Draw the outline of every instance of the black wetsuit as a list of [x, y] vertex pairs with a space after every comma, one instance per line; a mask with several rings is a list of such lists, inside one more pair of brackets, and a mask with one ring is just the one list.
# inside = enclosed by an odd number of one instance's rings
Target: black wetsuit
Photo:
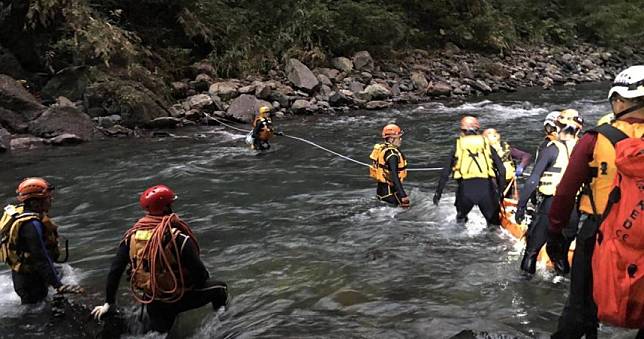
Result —
[[398, 170], [399, 158], [392, 150], [387, 150], [384, 155], [384, 159], [387, 159], [387, 166], [389, 170], [393, 186], [386, 183], [378, 182], [377, 189], [377, 195], [378, 199], [396, 206], [400, 205], [401, 199], [407, 196], [399, 177]]
[[53, 265], [53, 260], [50, 256], [47, 250], [43, 238], [44, 226], [39, 220], [32, 220], [25, 223], [20, 227], [18, 239], [16, 245], [18, 252], [29, 252], [29, 258], [25, 260], [24, 264], [28, 273], [18, 272], [12, 271], [12, 278], [15, 292], [19, 295], [23, 304], [31, 304], [39, 302], [45, 299], [48, 294], [48, 285], [58, 289], [62, 284]]
[[[455, 206], [457, 210], [457, 223], [464, 223], [468, 220], [467, 216], [476, 204], [485, 218], [488, 225], [500, 225], [499, 215], [501, 195], [498, 188], [506, 186], [505, 173], [505, 166], [495, 150], [491, 147], [491, 156], [494, 168], [497, 175], [497, 182], [492, 178], [457, 179], [458, 184], [458, 188], [456, 193]], [[456, 150], [454, 147], [443, 170], [435, 193], [440, 196], [451, 174], [457, 159], [455, 155]]]
[[[146, 309], [150, 319], [151, 330], [164, 333], [170, 330], [178, 314], [185, 311], [203, 306], [210, 303], [215, 311], [227, 304], [227, 286], [224, 282], [216, 281], [209, 279], [209, 274], [198, 254], [193, 239], [181, 233], [176, 241], [181, 247], [181, 262], [187, 273], [185, 277], [186, 281], [185, 286], [192, 286], [178, 302], [168, 303], [157, 301], [147, 304]], [[122, 241], [118, 249], [116, 257], [113, 259], [107, 280], [106, 293], [106, 303], [111, 305], [115, 304], [120, 278], [130, 262], [129, 251], [129, 241]]]
[[271, 146], [268, 140], [260, 140], [258, 137], [261, 130], [265, 128], [272, 131], [273, 129], [272, 121], [267, 118], [262, 118], [258, 120], [253, 129], [251, 135], [253, 139], [253, 145], [255, 150], [261, 151], [270, 149]]
[[[521, 269], [527, 272], [534, 274], [536, 270], [536, 265], [537, 257], [541, 249], [548, 240], [548, 213], [551, 207], [553, 196], [549, 195], [537, 194], [537, 208], [536, 213], [529, 226], [527, 234], [527, 242], [523, 258], [521, 262]], [[516, 209], [525, 209], [528, 201], [539, 186], [540, 179], [544, 172], [554, 164], [559, 154], [559, 149], [553, 144], [540, 149], [533, 171], [521, 190], [520, 199]], [[576, 233], [579, 216], [575, 209], [571, 216], [569, 224], [565, 231], [568, 239], [573, 239]], [[568, 273], [569, 267], [566, 256], [563, 261], [555, 262], [555, 269], [561, 273]], [[564, 254], [568, 252], [568, 248], [572, 240], [568, 240]]]

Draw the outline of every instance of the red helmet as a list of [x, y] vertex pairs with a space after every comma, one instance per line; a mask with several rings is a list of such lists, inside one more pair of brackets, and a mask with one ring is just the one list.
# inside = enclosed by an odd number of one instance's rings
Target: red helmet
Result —
[[154, 215], [160, 215], [165, 212], [167, 207], [171, 205], [177, 197], [173, 191], [168, 187], [164, 185], [157, 185], [147, 189], [141, 194], [140, 199], [140, 206], [151, 214]]
[[403, 132], [399, 126], [395, 124], [388, 124], [383, 128], [382, 132], [382, 136], [383, 138], [396, 137], [402, 136]]
[[34, 198], [43, 198], [51, 196], [54, 186], [49, 184], [45, 179], [37, 177], [30, 177], [24, 179], [19, 185], [16, 191], [17, 195], [17, 199], [19, 202], [23, 202], [29, 199]]
[[461, 130], [472, 131], [476, 131], [481, 127], [477, 118], [473, 116], [465, 116], [461, 119], [460, 124], [460, 128]]

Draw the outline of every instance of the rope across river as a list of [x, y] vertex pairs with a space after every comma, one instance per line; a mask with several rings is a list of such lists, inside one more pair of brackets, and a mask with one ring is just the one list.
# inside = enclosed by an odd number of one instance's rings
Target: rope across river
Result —
[[[280, 135], [285, 137], [303, 142], [344, 159], [362, 166], [368, 167], [372, 166], [370, 164], [356, 160], [348, 156], [339, 153], [317, 144], [309, 140], [302, 138], [283, 133], [279, 134]], [[242, 129], [227, 123], [210, 115], [206, 114], [208, 118], [213, 120], [224, 126], [229, 128], [240, 132], [247, 133], [251, 132], [251, 130]], [[408, 168], [407, 171], [414, 171], [418, 172], [425, 171], [440, 171], [444, 168], [440, 167], [425, 167], [423, 168]]]

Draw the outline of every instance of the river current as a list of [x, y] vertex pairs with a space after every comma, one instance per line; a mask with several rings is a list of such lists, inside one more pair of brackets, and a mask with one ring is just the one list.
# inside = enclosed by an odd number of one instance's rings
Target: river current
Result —
[[[149, 186], [165, 182], [179, 195], [174, 209], [192, 226], [202, 248], [202, 257], [213, 277], [228, 282], [232, 298], [228, 311], [215, 315], [208, 306], [181, 316], [173, 332], [176, 337], [213, 338], [293, 337], [374, 338], [448, 338], [464, 330], [488, 331], [493, 338], [545, 336], [554, 330], [568, 290], [568, 279], [557, 278], [542, 267], [530, 281], [519, 272], [520, 245], [502, 231], [487, 232], [484, 219], [475, 207], [465, 228], [455, 223], [454, 182], [449, 185], [438, 207], [431, 205], [438, 172], [411, 172], [406, 185], [413, 206], [408, 211], [384, 206], [375, 200], [375, 188], [367, 169], [295, 140], [277, 137], [270, 152], [258, 156], [243, 143], [244, 134], [217, 125], [173, 132], [187, 137], [97, 141], [72, 147], [46, 149], [0, 156], [0, 203], [11, 203], [16, 183], [25, 176], [44, 176], [57, 186], [52, 215], [70, 244], [70, 262], [63, 265], [64, 281], [81, 283], [98, 305], [103, 303], [105, 278], [122, 233], [143, 213], [138, 206], [138, 194]], [[402, 148], [412, 167], [442, 166], [457, 132], [459, 116], [464, 113], [478, 114], [483, 128], [496, 127], [509, 144], [532, 153], [542, 138], [542, 120], [549, 111], [565, 108], [577, 108], [591, 127], [608, 108], [605, 83], [575, 88], [561, 88], [555, 91], [528, 90], [476, 99], [457, 106], [432, 103], [381, 111], [358, 111], [332, 116], [308, 116], [275, 123], [289, 134], [310, 140], [365, 162], [384, 124], [394, 121], [405, 130]], [[19, 305], [6, 265], [0, 275], [0, 311], [2, 338], [13, 333], [44, 335], [42, 328], [20, 328], [20, 318], [40, 310]], [[131, 313], [135, 312], [126, 281], [122, 280], [118, 303]], [[624, 333], [602, 326], [600, 337], [621, 337]]]

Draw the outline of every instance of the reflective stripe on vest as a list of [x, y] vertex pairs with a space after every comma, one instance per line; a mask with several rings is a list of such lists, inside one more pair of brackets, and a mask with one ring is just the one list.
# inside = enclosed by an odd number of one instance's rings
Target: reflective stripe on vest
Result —
[[[381, 183], [385, 183], [389, 185], [393, 185], [391, 178], [391, 174], [387, 163], [389, 158], [395, 154], [398, 158], [398, 166], [397, 164], [398, 177], [402, 183], [407, 177], [407, 162], [404, 155], [395, 145], [388, 143], [380, 143], [375, 145], [370, 155], [370, 159], [372, 160], [372, 164], [370, 167], [370, 177]], [[387, 158], [384, 157], [387, 153]]]
[[[588, 194], [584, 194], [581, 198], [580, 205], [580, 210], [587, 214], [603, 214], [608, 200], [608, 196], [611, 190], [616, 173], [615, 160], [615, 150], [610, 140], [601, 133], [597, 133], [597, 138], [593, 154], [593, 159], [589, 164], [593, 173], [593, 177], [589, 185], [589, 188], [592, 195], [596, 210], [594, 213], [592, 204]], [[629, 124], [628, 122], [617, 120], [610, 124], [610, 125], [618, 129], [631, 138], [641, 138], [644, 134], [644, 123], [639, 123]]]
[[480, 135], [466, 135], [459, 137], [456, 141], [456, 153], [455, 151], [456, 162], [453, 168], [453, 179], [491, 178], [496, 176], [492, 166], [491, 151], [491, 147], [484, 137]]
[[558, 154], [556, 160], [550, 167], [545, 170], [540, 179], [538, 190], [542, 195], [553, 196], [555, 193], [556, 189], [562, 178], [569, 161], [570, 153], [575, 144], [574, 140], [569, 141], [552, 141], [546, 146], [555, 145], [558, 150]]

